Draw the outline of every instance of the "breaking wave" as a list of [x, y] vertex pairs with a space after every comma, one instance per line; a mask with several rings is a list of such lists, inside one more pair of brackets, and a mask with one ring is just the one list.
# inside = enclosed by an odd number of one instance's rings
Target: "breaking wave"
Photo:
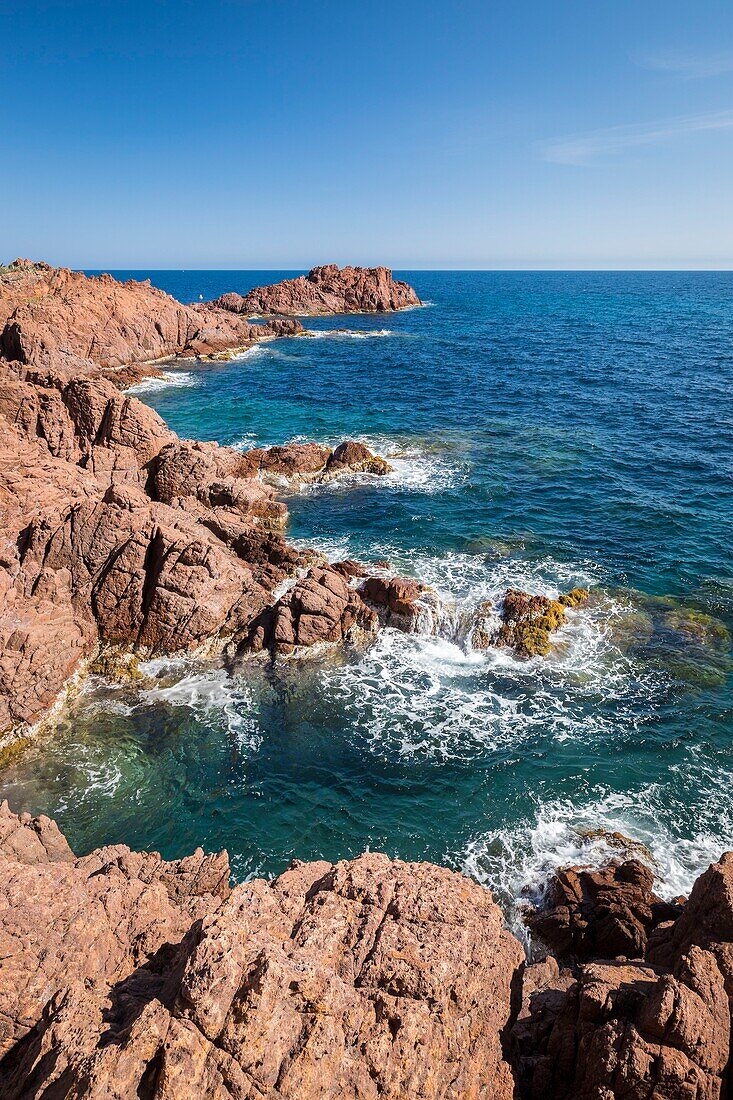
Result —
[[157, 393], [169, 388], [187, 388], [197, 386], [200, 380], [191, 372], [173, 371], [162, 371], [162, 377], [148, 377], [127, 388], [125, 392], [133, 395]]
[[[614, 859], [635, 857], [646, 863], [656, 875], [656, 891], [668, 899], [688, 894], [696, 878], [732, 844], [733, 820], [730, 787], [733, 775], [692, 759], [684, 782], [673, 791], [668, 784], [656, 783], [621, 792], [595, 785], [584, 799], [557, 799], [545, 801], [527, 791], [527, 808], [518, 823], [505, 825], [474, 837], [452, 863], [492, 890], [516, 929], [528, 943], [529, 937], [521, 918], [524, 908], [541, 900], [549, 878], [559, 868], [574, 865], [600, 867]], [[694, 826], [690, 831], [690, 808], [702, 783], [708, 793], [705, 806], [696, 812]]]
[[187, 707], [202, 724], [223, 723], [229, 733], [236, 738], [240, 747], [254, 749], [262, 742], [259, 727], [254, 717], [251, 694], [246, 685], [223, 669], [198, 666], [185, 659], [169, 659], [161, 658], [142, 663], [138, 666], [144, 676], [156, 678], [158, 682], [145, 685], [138, 693], [137, 706], [152, 706], [162, 704], [174, 707]]
[[[298, 491], [308, 494], [343, 491], [357, 485], [369, 484], [400, 492], [436, 495], [458, 487], [466, 481], [469, 469], [468, 463], [455, 458], [447, 448], [437, 444], [433, 449], [413, 443], [401, 443], [385, 436], [349, 435], [345, 432], [339, 439], [332, 438], [320, 441], [333, 448], [348, 437], [366, 445], [374, 454], [387, 459], [393, 468], [392, 472], [385, 475], [362, 473], [345, 474], [330, 481], [306, 483]], [[309, 442], [308, 436], [294, 437], [288, 442]]]
[[333, 330], [306, 330], [302, 335], [310, 339], [358, 339], [356, 340], [375, 338], [391, 337], [397, 334], [391, 329], [367, 330], [331, 329]]
[[[437, 589], [439, 609], [426, 617], [431, 633], [406, 634], [389, 628], [356, 661], [322, 670], [323, 688], [341, 702], [356, 734], [378, 755], [466, 761], [500, 750], [515, 749], [536, 737], [555, 744], [575, 740], [590, 744], [612, 739], [619, 725], [629, 731], [650, 719], [657, 680], [628, 661], [614, 643], [608, 624], [626, 609], [604, 594], [585, 608], [568, 612], [568, 622], [556, 633], [552, 652], [547, 658], [520, 659], [504, 649], [473, 650], [468, 641], [476, 608], [485, 600], [500, 601], [508, 586], [553, 596], [576, 584], [598, 584], [598, 572], [589, 566], [571, 566], [556, 562], [488, 561], [481, 556], [453, 553], [440, 558], [414, 554], [408, 559], [388, 545], [374, 545], [368, 558], [387, 558], [394, 570], [417, 576]], [[339, 541], [317, 547], [334, 557], [349, 555], [351, 547]]]

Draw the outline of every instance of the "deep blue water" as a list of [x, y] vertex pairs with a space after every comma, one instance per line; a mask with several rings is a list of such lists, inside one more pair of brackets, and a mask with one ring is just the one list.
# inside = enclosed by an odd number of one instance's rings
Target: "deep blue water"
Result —
[[[732, 734], [733, 522], [733, 274], [719, 273], [404, 272], [428, 306], [394, 315], [307, 320], [314, 336], [268, 343], [235, 362], [186, 364], [139, 392], [179, 434], [243, 447], [301, 438], [332, 442], [356, 436], [395, 460], [396, 475], [292, 494], [289, 535], [337, 557], [389, 558], [394, 567], [429, 581], [464, 613], [512, 584], [553, 593], [582, 582], [593, 590], [592, 606], [574, 616], [551, 657], [523, 663], [504, 654], [472, 655], [458, 636], [407, 637], [387, 631], [367, 652], [290, 660], [275, 668], [250, 660], [233, 679], [217, 668], [183, 662], [151, 669], [163, 677], [139, 691], [98, 687], [77, 700], [53, 736], [0, 775], [0, 797], [56, 815], [78, 849], [113, 840], [181, 855], [196, 845], [229, 848], [237, 875], [278, 872], [292, 856], [338, 858], [370, 848], [462, 866], [509, 898], [553, 864], [603, 855], [608, 842], [586, 830], [617, 829], [647, 844], [665, 890], [676, 892], [733, 840]], [[134, 272], [188, 302], [278, 279], [284, 272]]]

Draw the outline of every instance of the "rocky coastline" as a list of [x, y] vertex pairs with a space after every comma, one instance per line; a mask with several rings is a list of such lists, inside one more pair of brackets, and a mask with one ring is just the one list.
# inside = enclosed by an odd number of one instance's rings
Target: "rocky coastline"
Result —
[[[250, 320], [253, 308], [305, 313], [317, 292], [320, 309], [380, 311], [420, 303], [415, 292], [383, 269], [322, 267], [301, 278], [254, 292], [235, 307], [229, 294], [215, 303], [184, 306], [149, 284], [81, 274], [20, 259], [0, 272], [0, 460], [0, 596], [0, 751], [40, 727], [94, 660], [110, 669], [110, 655], [142, 654], [263, 652], [286, 654], [308, 646], [360, 641], [387, 624], [408, 630], [437, 628], [438, 595], [412, 579], [395, 577], [360, 563], [350, 571], [288, 544], [283, 534], [288, 510], [274, 489], [353, 475], [387, 477], [393, 467], [358, 441], [345, 441], [334, 449], [312, 442], [241, 451], [178, 438], [155, 412], [124, 390], [157, 370], [162, 359], [221, 356], [263, 340], [300, 334], [302, 327], [294, 318], [273, 317], [260, 325]], [[551, 633], [565, 622], [565, 608], [582, 603], [588, 593], [552, 600], [509, 591], [502, 609], [479, 608], [481, 627], [470, 634], [474, 648], [505, 644], [526, 657], [548, 653]]]
[[[665, 901], [655, 895], [653, 874], [642, 860], [620, 859], [603, 869], [563, 868], [525, 916], [534, 949], [529, 960], [487, 890], [454, 871], [369, 853], [349, 862], [296, 864], [273, 882], [257, 880], [231, 888], [227, 853], [169, 861], [116, 844], [77, 858], [53, 821], [17, 814], [0, 806], [0, 1091], [9, 1097], [447, 1097], [705, 1100], [732, 1095], [729, 1066], [733, 982], [733, 852], [700, 876], [688, 900]], [[448, 612], [429, 585], [395, 574], [385, 562], [329, 561], [286, 542], [287, 507], [276, 491], [340, 477], [390, 477], [391, 465], [359, 442], [294, 444], [245, 452], [177, 437], [155, 412], [124, 391], [168, 359], [226, 357], [261, 341], [300, 334], [300, 316], [410, 308], [421, 304], [414, 290], [383, 269], [320, 267], [301, 278], [188, 307], [149, 285], [20, 261], [0, 270], [0, 752], [43, 727], [87, 668], [125, 677], [139, 656], [181, 652], [283, 658], [316, 645], [365, 645], [384, 627], [435, 632]], [[496, 607], [484, 601], [463, 629], [471, 648], [503, 647], [526, 659], [542, 660], [565, 621], [592, 596], [581, 588], [555, 598], [509, 589]]]
[[729, 853], [698, 879], [687, 902], [664, 903], [653, 895], [653, 873], [635, 859], [600, 870], [567, 868], [551, 883], [544, 907], [527, 918], [542, 935], [529, 962], [487, 889], [448, 869], [368, 853], [348, 862], [295, 863], [274, 881], [254, 880], [231, 888], [227, 854], [197, 852], [172, 862], [116, 844], [77, 858], [52, 820], [13, 814], [5, 802], [0, 807], [0, 868], [3, 883], [0, 916], [0, 1080], [7, 1100], [46, 1096], [190, 1098], [211, 1097], [389, 1097], [597, 1100], [619, 1096], [636, 1100], [710, 1100], [728, 1096], [733, 978], [733, 853]]

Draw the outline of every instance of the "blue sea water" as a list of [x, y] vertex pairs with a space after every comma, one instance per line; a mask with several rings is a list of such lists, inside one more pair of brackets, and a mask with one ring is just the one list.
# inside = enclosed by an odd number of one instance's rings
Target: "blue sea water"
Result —
[[[733, 563], [730, 552], [733, 523], [733, 273], [404, 272], [427, 306], [391, 315], [307, 319], [308, 335], [258, 346], [234, 362], [171, 365], [164, 378], [137, 389], [180, 435], [245, 447], [302, 439], [363, 439], [393, 462], [396, 472], [383, 480], [366, 476], [290, 494], [289, 537], [338, 558], [389, 559], [394, 568], [432, 583], [456, 611], [437, 638], [385, 632], [365, 651], [313, 655], [273, 666], [262, 660], [244, 661], [233, 676], [214, 664], [184, 660], [149, 664], [150, 680], [140, 688], [91, 685], [71, 704], [55, 732], [0, 775], [0, 797], [58, 818], [77, 850], [118, 841], [177, 857], [197, 846], [229, 849], [236, 876], [278, 873], [292, 857], [341, 859], [368, 848], [462, 868], [493, 887], [509, 912], [524, 885], [538, 886], [551, 867], [579, 859], [594, 862], [626, 843], [614, 830], [646, 845], [663, 893], [678, 893], [733, 840]], [[454, 621], [512, 585], [553, 594], [581, 583], [593, 590], [591, 606], [572, 615], [551, 657], [522, 662], [503, 652], [473, 654]], [[287, 272], [133, 272], [188, 302], [277, 280]]]

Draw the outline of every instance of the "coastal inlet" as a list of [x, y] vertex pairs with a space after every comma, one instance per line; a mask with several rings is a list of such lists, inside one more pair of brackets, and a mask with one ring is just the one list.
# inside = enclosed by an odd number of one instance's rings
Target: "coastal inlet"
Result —
[[[733, 413], [728, 382], [733, 342], [733, 276], [725, 273], [413, 273], [405, 274], [425, 306], [386, 315], [306, 318], [306, 334], [255, 345], [234, 360], [169, 364], [135, 390], [180, 436], [234, 445], [242, 451], [297, 440], [333, 446], [345, 439], [361, 440], [393, 467], [386, 477], [365, 473], [277, 490], [291, 511], [287, 539], [337, 560], [388, 561], [391, 570], [433, 586], [446, 610], [435, 631], [406, 634], [386, 627], [371, 644], [278, 660], [198, 661], [182, 658], [142, 663], [139, 678], [120, 684], [92, 678], [62, 716], [59, 727], [0, 771], [0, 798], [55, 817], [78, 852], [115, 840], [177, 858], [196, 848], [228, 849], [236, 878], [281, 872], [290, 859], [353, 857], [366, 848], [462, 868], [490, 886], [511, 916], [526, 884], [539, 890], [553, 866], [604, 861], [622, 834], [643, 844], [663, 897], [677, 896], [730, 842], [733, 831], [732, 665], [733, 566], [731, 562]], [[590, 601], [567, 616], [546, 656], [522, 657], [502, 648], [473, 650], [463, 625], [483, 602], [500, 603], [509, 588], [555, 597], [578, 586], [589, 589]], [[143, 272], [157, 286], [191, 302], [273, 281], [279, 272]]]

